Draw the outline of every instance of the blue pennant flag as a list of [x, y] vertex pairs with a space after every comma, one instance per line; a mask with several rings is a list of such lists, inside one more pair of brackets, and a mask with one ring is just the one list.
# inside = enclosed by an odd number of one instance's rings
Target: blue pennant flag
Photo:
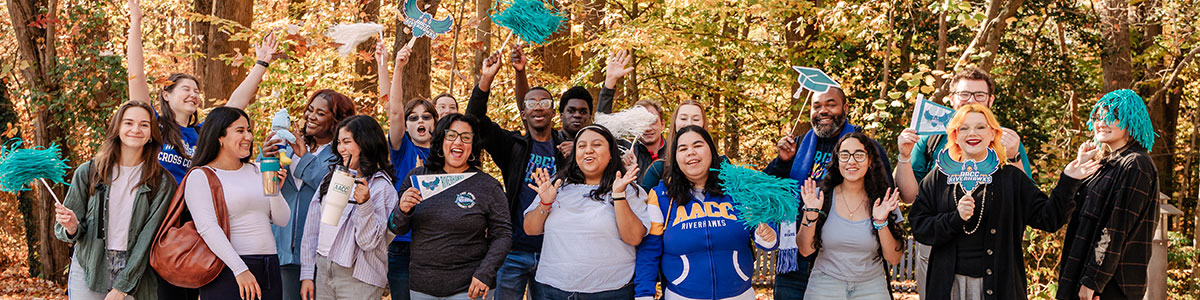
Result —
[[923, 97], [923, 95], [918, 95], [918, 100], [914, 109], [910, 127], [916, 130], [918, 135], [946, 134], [947, 125], [953, 117], [955, 111], [951, 108], [938, 104]]

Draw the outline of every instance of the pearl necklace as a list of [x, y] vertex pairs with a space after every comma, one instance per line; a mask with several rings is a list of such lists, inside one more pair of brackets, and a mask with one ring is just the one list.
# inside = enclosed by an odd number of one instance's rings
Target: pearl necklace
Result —
[[[989, 185], [985, 184], [983, 185], [984, 189], [979, 202], [980, 211], [979, 212], [977, 221], [975, 226], [971, 230], [967, 230], [967, 224], [964, 224], [963, 227], [964, 232], [968, 235], [974, 234], [982, 223], [983, 214], [986, 207], [986, 199], [988, 194], [987, 189]], [[956, 207], [958, 203], [960, 198], [958, 195], [958, 190], [962, 189], [964, 193], [964, 196], [971, 193], [962, 188], [961, 184], [958, 184], [956, 189], [953, 190]]]

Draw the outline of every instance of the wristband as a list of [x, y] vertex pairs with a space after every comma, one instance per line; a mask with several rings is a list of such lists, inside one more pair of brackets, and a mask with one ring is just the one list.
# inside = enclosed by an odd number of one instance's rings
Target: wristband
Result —
[[618, 193], [615, 192], [611, 194], [611, 197], [614, 201], [619, 200], [625, 200], [626, 198], [626, 193], [622, 192]]
[[261, 60], [257, 60], [256, 63], [258, 65], [264, 66], [265, 68], [269, 68], [269, 64], [270, 65], [268, 62]]
[[539, 202], [541, 205], [548, 206], [548, 207], [552, 205], [554, 203], [553, 201], [549, 203], [544, 202], [543, 203], [540, 199]]
[[898, 155], [897, 158], [898, 164], [905, 163], [910, 163], [912, 158], [911, 159], [911, 155], [909, 159], [905, 160], [900, 158], [900, 155]]
[[884, 219], [882, 223], [876, 223], [874, 219], [873, 220], [872, 224], [875, 230], [880, 230], [884, 228], [888, 225], [888, 221]]
[[1007, 162], [1010, 163], [1017, 163], [1021, 161], [1020, 159], [1020, 155], [1019, 154], [1015, 157], [1007, 159]]

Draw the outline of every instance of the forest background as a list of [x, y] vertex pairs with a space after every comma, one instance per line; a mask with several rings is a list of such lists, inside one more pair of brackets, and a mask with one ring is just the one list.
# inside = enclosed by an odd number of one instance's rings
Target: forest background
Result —
[[[1182, 210], [1184, 215], [1169, 219], [1169, 297], [1194, 300], [1200, 288], [1196, 250], [1197, 196], [1200, 191], [1200, 80], [1200, 64], [1195, 62], [1200, 46], [1200, 15], [1193, 13], [1200, 0], [851, 0], [549, 0], [568, 20], [544, 45], [529, 45], [531, 82], [560, 92], [576, 84], [598, 91], [606, 58], [619, 49], [633, 50], [636, 70], [619, 83], [616, 108], [625, 108], [640, 99], [659, 100], [669, 110], [682, 100], [703, 102], [722, 153], [741, 163], [762, 167], [775, 156], [775, 142], [798, 120], [808, 122], [806, 103], [791, 96], [798, 86], [793, 66], [821, 67], [841, 82], [848, 94], [851, 122], [862, 125], [894, 155], [896, 134], [906, 126], [918, 93], [939, 102], [946, 98], [949, 74], [966, 66], [979, 66], [996, 76], [996, 110], [1002, 124], [1019, 132], [1032, 160], [1035, 181], [1048, 190], [1080, 141], [1087, 140], [1086, 115], [1099, 96], [1114, 89], [1131, 88], [1146, 98], [1158, 137], [1151, 153], [1159, 171], [1164, 201]], [[361, 113], [387, 119], [374, 87], [373, 37], [349, 56], [339, 56], [324, 33], [333, 24], [371, 22], [387, 25], [382, 37], [391, 51], [407, 43], [411, 32], [403, 23], [403, 0], [145, 0], [144, 38], [149, 82], [161, 88], [171, 72], [187, 72], [200, 78], [207, 108], [223, 103], [254, 61], [251, 46], [270, 30], [283, 34], [282, 50], [289, 56], [273, 63], [249, 112], [262, 125], [279, 108], [289, 108], [295, 121], [310, 93], [328, 87], [353, 97]], [[0, 74], [0, 132], [5, 140], [17, 136], [40, 145], [61, 144], [73, 167], [90, 158], [103, 134], [104, 123], [120, 102], [127, 100], [125, 46], [129, 18], [124, 0], [5, 0], [0, 12]], [[446, 91], [456, 96], [463, 108], [484, 57], [499, 47], [509, 32], [486, 17], [509, 4], [494, 0], [418, 0], [419, 7], [439, 18], [450, 16], [456, 22], [452, 31], [436, 40], [419, 39], [405, 74], [405, 99], [426, 98]], [[62, 298], [69, 248], [51, 234], [52, 200], [47, 192], [40, 190], [0, 196], [0, 298]], [[1030, 295], [1038, 299], [1053, 294], [1063, 233], [1026, 232]], [[511, 69], [503, 68], [489, 112], [509, 129], [520, 126], [512, 96]]]

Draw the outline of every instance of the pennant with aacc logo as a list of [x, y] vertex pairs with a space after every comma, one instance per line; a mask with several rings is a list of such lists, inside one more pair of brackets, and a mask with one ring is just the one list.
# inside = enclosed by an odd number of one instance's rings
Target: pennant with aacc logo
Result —
[[447, 174], [411, 175], [412, 186], [417, 188], [420, 192], [422, 199], [428, 199], [464, 181], [477, 173], [475, 172], [465, 172], [467, 173]]

